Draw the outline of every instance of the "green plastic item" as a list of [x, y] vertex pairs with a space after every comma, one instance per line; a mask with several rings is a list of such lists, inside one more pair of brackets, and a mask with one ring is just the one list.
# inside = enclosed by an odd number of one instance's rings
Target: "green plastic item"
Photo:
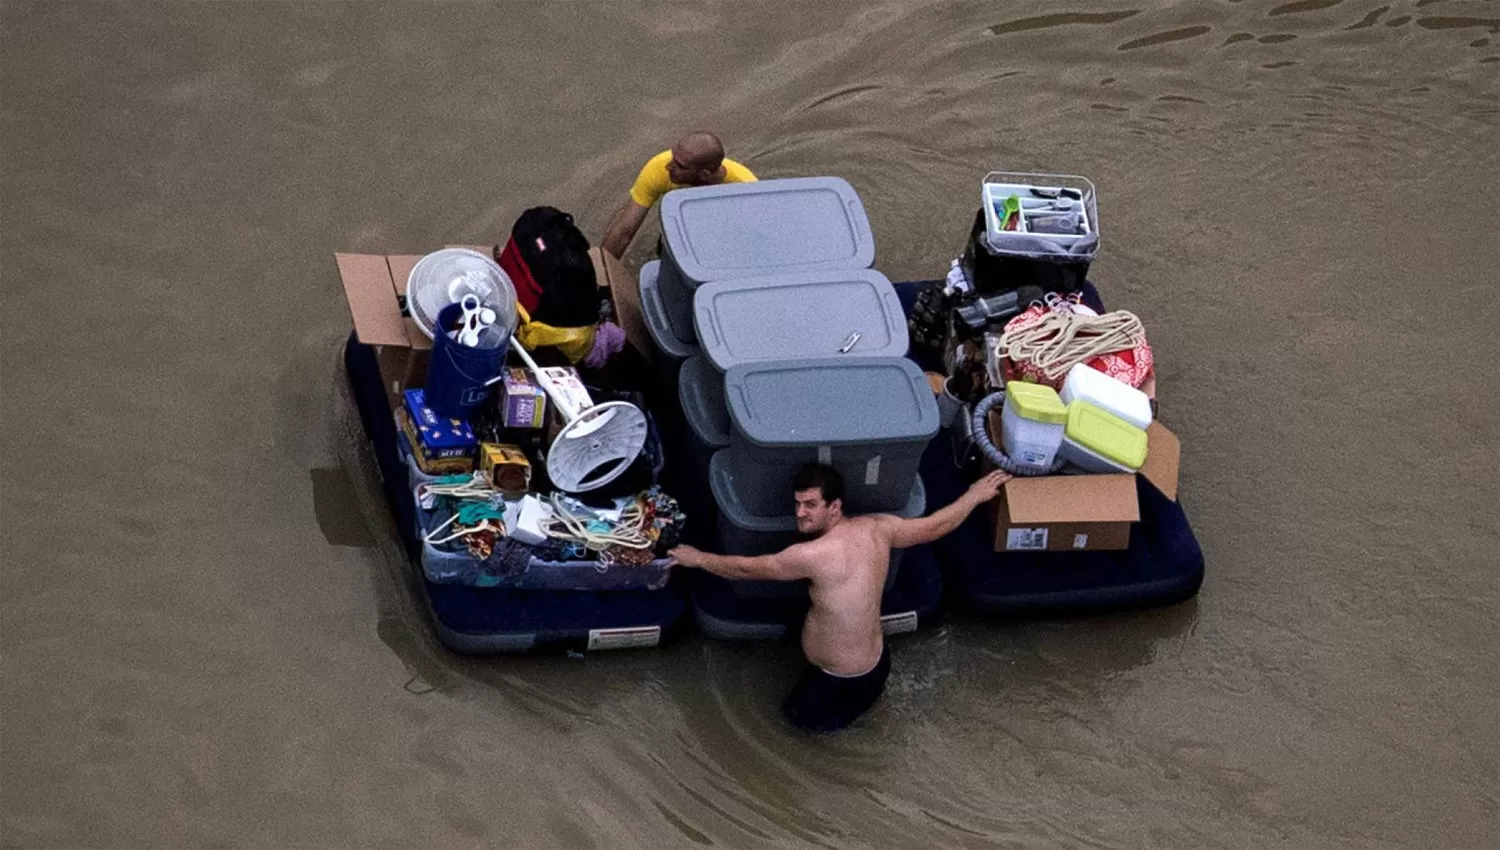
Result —
[[1045, 385], [1021, 381], [1009, 381], [1005, 386], [1006, 397], [1015, 412], [1025, 419], [1048, 424], [1064, 424], [1068, 422], [1068, 408], [1062, 402], [1056, 390]]
[[1146, 432], [1115, 415], [1090, 403], [1075, 400], [1068, 407], [1065, 434], [1066, 438], [1109, 460], [1132, 469], [1138, 469], [1143, 465], [1147, 455], [1148, 439]]
[[1001, 230], [1008, 230], [1013, 229], [1009, 226], [1012, 218], [1016, 218], [1019, 226], [1019, 219], [1021, 208], [1021, 201], [1018, 196], [1012, 195], [1005, 198], [1003, 204], [1003, 216], [1001, 222]]

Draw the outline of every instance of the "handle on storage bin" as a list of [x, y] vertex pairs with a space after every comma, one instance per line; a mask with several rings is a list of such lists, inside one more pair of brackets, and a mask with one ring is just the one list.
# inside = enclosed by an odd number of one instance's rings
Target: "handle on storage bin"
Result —
[[873, 241], [873, 237], [870, 231], [870, 224], [861, 202], [857, 199], [852, 199], [847, 202], [851, 220], [854, 225], [854, 234], [856, 245]]
[[[664, 232], [670, 229], [675, 231], [681, 246], [685, 249], [688, 243], [685, 230], [680, 217], [675, 215], [667, 214], [662, 214], [662, 228]], [[676, 252], [672, 252], [674, 258], [677, 256]]]
[[[720, 343], [720, 335], [717, 323], [717, 314], [701, 295], [702, 287], [694, 292], [694, 308], [698, 318], [695, 324], [699, 337], [699, 345], [705, 349], [712, 345], [717, 347]], [[711, 343], [706, 337], [712, 337]]]
[[889, 331], [893, 340], [905, 337], [909, 337], [905, 315], [900, 303], [899, 296], [892, 287], [884, 296], [887, 306], [887, 313], [886, 318]]
[[695, 381], [680, 381], [680, 387], [685, 387], [688, 398], [694, 408], [701, 412], [705, 410], [706, 406], [702, 393], [702, 388], [699, 382]]
[[725, 387], [727, 390], [731, 390], [738, 396], [742, 408], [745, 414], [747, 419], [754, 419], [755, 415], [743, 386], [737, 384]]
[[924, 413], [930, 410], [936, 419], [939, 415], [936, 399], [925, 373], [921, 373], [910, 378], [914, 391], [919, 400], [925, 397], [931, 401], [930, 405], [918, 405]]
[[643, 310], [650, 315], [656, 327], [661, 328], [669, 328], [658, 289], [648, 289], [644, 287], [639, 287]]

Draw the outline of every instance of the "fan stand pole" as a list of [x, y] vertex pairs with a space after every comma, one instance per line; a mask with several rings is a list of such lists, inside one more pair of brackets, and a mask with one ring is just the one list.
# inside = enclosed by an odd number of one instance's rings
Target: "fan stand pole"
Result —
[[512, 335], [511, 340], [512, 346], [535, 376], [542, 388], [557, 407], [564, 421], [570, 423], [578, 418], [582, 411], [571, 405], [565, 395], [559, 391], [522, 345]]
[[[565, 422], [548, 453], [548, 471], [557, 487], [567, 492], [582, 492], [603, 486], [623, 474], [644, 447], [647, 427], [645, 416], [639, 408], [629, 402], [611, 401], [583, 408], [577, 407], [535, 361], [513, 335], [511, 343]], [[583, 447], [584, 452], [603, 452], [603, 461], [613, 461], [614, 465], [601, 475], [592, 477], [575, 468], [553, 469], [553, 462], [559, 458], [559, 446]], [[628, 443], [620, 444], [617, 439], [622, 429], [631, 435]], [[487, 386], [502, 381], [503, 375], [486, 382]], [[566, 453], [576, 460], [577, 449]], [[596, 464], [590, 472], [603, 466]]]

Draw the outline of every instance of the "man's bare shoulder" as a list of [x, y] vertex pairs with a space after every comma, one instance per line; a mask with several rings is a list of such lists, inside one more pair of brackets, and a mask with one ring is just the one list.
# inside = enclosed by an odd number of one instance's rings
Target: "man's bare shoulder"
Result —
[[899, 520], [891, 514], [863, 514], [848, 518], [843, 525], [851, 536], [857, 535], [863, 537], [873, 536], [879, 539], [883, 539], [889, 536], [889, 525], [892, 520]]

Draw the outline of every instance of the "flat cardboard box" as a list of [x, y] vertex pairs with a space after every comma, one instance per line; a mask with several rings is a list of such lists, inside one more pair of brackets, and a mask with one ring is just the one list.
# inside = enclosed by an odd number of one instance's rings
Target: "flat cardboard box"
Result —
[[[1004, 485], [999, 496], [992, 503], [996, 551], [1041, 551], [1120, 550], [1128, 547], [1131, 524], [1140, 520], [1135, 474], [1087, 474], [1013, 478]], [[1176, 435], [1156, 421], [1148, 429], [1148, 459], [1138, 473], [1169, 498], [1176, 500], [1181, 447]], [[998, 439], [999, 415], [992, 411], [989, 424], [994, 439]]]
[[597, 278], [601, 286], [607, 286], [615, 309], [616, 319], [626, 336], [627, 341], [649, 362], [653, 356], [653, 349], [642, 311], [637, 277], [626, 269], [621, 261], [599, 247], [593, 247], [588, 252], [594, 264]]

